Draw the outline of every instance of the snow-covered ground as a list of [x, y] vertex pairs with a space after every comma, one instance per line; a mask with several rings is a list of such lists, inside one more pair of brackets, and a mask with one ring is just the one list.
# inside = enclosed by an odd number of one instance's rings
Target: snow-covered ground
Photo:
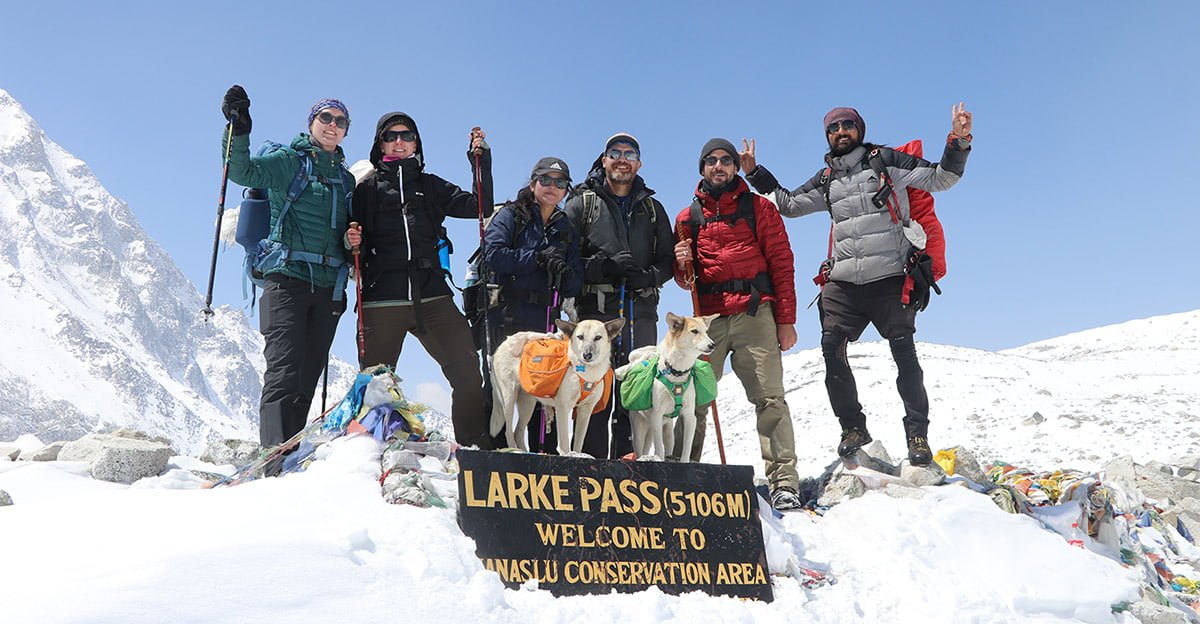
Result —
[[[379, 491], [379, 448], [373, 440], [353, 436], [330, 443], [307, 472], [220, 489], [201, 489], [186, 468], [215, 469], [188, 457], [173, 458], [177, 470], [127, 486], [92, 480], [81, 462], [0, 462], [0, 486], [16, 503], [0, 510], [0, 622], [391, 622], [395, 621], [576, 622], [1134, 622], [1132, 615], [1112, 613], [1112, 604], [1138, 600], [1140, 573], [1087, 550], [1075, 548], [1028, 516], [1004, 514], [988, 497], [957, 486], [926, 487], [922, 498], [891, 497], [875, 491], [835, 506], [823, 518], [799, 512], [763, 523], [770, 560], [790, 556], [830, 574], [837, 583], [807, 589], [791, 576], [772, 577], [775, 601], [769, 604], [698, 594], [671, 596], [654, 589], [632, 594], [554, 598], [545, 591], [505, 589], [498, 576], [485, 570], [450, 510], [384, 504]], [[928, 344], [919, 345], [933, 404], [931, 440], [940, 449], [959, 444], [976, 450], [982, 462], [997, 458], [1041, 470], [1070, 467], [1094, 470], [1117, 454], [1165, 461], [1196, 452], [1200, 363], [1200, 311], [1125, 323], [999, 353]], [[819, 354], [804, 351], [786, 358], [788, 397], [796, 423], [802, 476], [816, 476], [829, 463], [838, 432], [825, 402]], [[899, 411], [886, 344], [853, 345], [851, 353], [873, 432], [896, 454], [902, 456]], [[721, 417], [731, 462], [761, 467], [751, 413], [732, 374], [722, 382]], [[1036, 411], [1046, 421], [1024, 425]]]

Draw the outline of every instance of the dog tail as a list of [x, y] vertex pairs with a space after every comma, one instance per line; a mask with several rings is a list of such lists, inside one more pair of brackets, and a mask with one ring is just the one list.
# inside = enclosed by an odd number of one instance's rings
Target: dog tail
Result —
[[494, 437], [504, 431], [507, 425], [508, 415], [504, 414], [504, 407], [506, 403], [503, 390], [493, 381], [493, 397], [490, 424], [490, 434]]

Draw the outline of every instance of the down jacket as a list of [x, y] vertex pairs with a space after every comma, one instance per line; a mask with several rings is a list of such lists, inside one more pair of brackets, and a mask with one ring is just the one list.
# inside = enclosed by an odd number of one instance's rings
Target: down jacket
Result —
[[963, 175], [970, 148], [970, 142], [955, 138], [948, 141], [941, 162], [935, 163], [881, 146], [880, 156], [892, 181], [900, 224], [896, 223], [887, 207], [876, 207], [871, 198], [880, 190], [880, 181], [867, 160], [869, 148], [861, 145], [841, 157], [825, 156], [831, 172], [827, 206], [821, 182], [823, 169], [794, 191], [785, 190], [770, 171], [759, 165], [746, 177], [758, 192], [771, 195], [783, 216], [797, 217], [820, 211], [829, 211], [833, 221], [833, 266], [829, 277], [833, 280], [864, 284], [902, 274], [913, 246], [903, 232], [903, 226], [911, 222], [906, 188], [910, 186], [931, 192], [946, 190], [954, 185]]
[[[734, 191], [721, 194], [718, 201], [698, 185], [695, 196], [701, 202], [706, 224], [699, 230], [699, 240], [695, 242], [696, 259], [698, 263], [697, 282], [704, 284], [715, 284], [736, 280], [751, 280], [760, 273], [768, 272], [774, 293], [762, 295], [761, 302], [772, 302], [776, 325], [794, 324], [796, 317], [796, 301], [794, 281], [794, 259], [786, 229], [778, 212], [768, 199], [757, 195], [753, 197], [756, 225], [754, 233], [745, 219], [708, 221], [716, 217], [735, 213], [740, 195], [751, 192], [745, 181], [739, 177]], [[713, 314], [730, 315], [748, 312], [751, 294], [740, 292], [717, 292], [697, 296], [701, 315]], [[691, 236], [689, 207], [681, 212], [675, 219], [677, 241]], [[675, 263], [674, 268], [676, 281], [686, 289], [685, 272]]]

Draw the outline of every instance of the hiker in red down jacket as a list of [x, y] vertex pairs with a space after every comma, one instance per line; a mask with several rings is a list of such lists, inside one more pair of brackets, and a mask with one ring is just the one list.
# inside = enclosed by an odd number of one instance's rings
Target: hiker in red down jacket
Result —
[[[971, 147], [972, 116], [961, 103], [952, 109], [952, 127], [940, 163], [934, 163], [888, 148], [865, 143], [865, 122], [854, 108], [833, 108], [822, 121], [830, 150], [825, 159], [828, 166], [792, 192], [782, 187], [768, 169], [756, 163], [753, 140], [744, 143], [745, 150], [741, 155], [743, 171], [756, 190], [772, 196], [784, 216], [795, 217], [827, 211], [833, 219], [831, 259], [821, 269], [825, 280], [820, 296], [821, 345], [826, 367], [826, 385], [832, 408], [843, 430], [837, 453], [847, 458], [871, 440], [847, 354], [847, 343], [858, 339], [869, 323], [887, 340], [898, 369], [897, 387], [905, 408], [904, 424], [910, 464], [927, 466], [933, 457], [928, 441], [928, 399], [913, 339], [916, 313], [925, 305], [902, 300], [906, 275], [920, 257], [922, 235], [911, 235], [920, 225], [910, 218], [907, 186], [935, 193], [949, 188], [961, 179]], [[892, 188], [890, 198], [870, 162], [872, 151], [878, 150], [879, 167], [886, 170]]]
[[[699, 154], [702, 179], [695, 192], [694, 203], [676, 217], [675, 280], [684, 288], [698, 290], [698, 315], [719, 314], [707, 331], [716, 346], [709, 358], [719, 380], [726, 358], [730, 356], [733, 370], [745, 388], [747, 397], [755, 406], [761, 451], [770, 485], [773, 506], [778, 509], [798, 509], [795, 443], [790, 412], [784, 397], [781, 354], [794, 346], [797, 338], [794, 326], [796, 314], [793, 255], [782, 219], [770, 201], [751, 192], [745, 181], [738, 174], [738, 153], [726, 139], [710, 139]], [[704, 439], [707, 406], [696, 406], [697, 427], [691, 451], [691, 459], [698, 462]]]

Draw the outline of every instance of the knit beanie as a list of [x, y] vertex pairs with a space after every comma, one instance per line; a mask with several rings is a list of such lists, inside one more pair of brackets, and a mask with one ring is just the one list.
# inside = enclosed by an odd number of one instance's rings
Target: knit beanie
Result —
[[738, 162], [739, 154], [733, 144], [727, 140], [722, 138], [712, 138], [705, 143], [701, 151], [699, 159], [699, 169], [701, 174], [703, 174], [704, 158], [714, 151], [720, 149], [727, 151], [734, 159], [736, 165]]
[[858, 112], [854, 108], [846, 107], [837, 107], [828, 112], [825, 116], [823, 122], [822, 131], [827, 133], [826, 130], [831, 123], [847, 120], [851, 120], [857, 125], [860, 132], [860, 141], [865, 141], [866, 128], [864, 121]]

